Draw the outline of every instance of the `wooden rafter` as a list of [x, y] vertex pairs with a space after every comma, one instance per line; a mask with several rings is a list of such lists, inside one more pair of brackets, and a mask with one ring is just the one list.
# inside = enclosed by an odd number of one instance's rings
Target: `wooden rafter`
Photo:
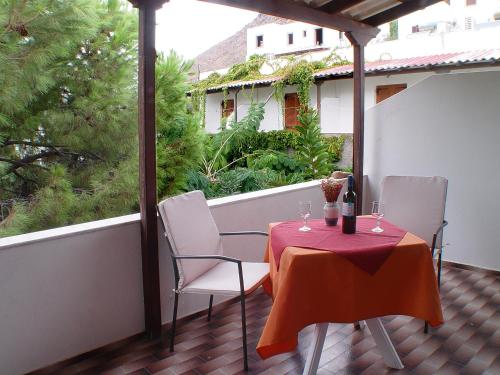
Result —
[[339, 14], [330, 14], [312, 7], [289, 0], [199, 0], [202, 1], [249, 10], [296, 21], [310, 23], [315, 25], [346, 32], [353, 32], [357, 34], [364, 34], [372, 38], [378, 34], [380, 29], [352, 19]]
[[365, 0], [335, 0], [327, 3], [318, 8], [320, 10], [329, 13], [337, 13], [356, 5], [364, 1]]
[[374, 26], [378, 26], [385, 23], [395, 20], [401, 17], [422, 9], [439, 2], [444, 0], [414, 0], [412, 1], [406, 1], [398, 6], [394, 7], [390, 9], [374, 15], [370, 17], [363, 20], [363, 24], [364, 23]]

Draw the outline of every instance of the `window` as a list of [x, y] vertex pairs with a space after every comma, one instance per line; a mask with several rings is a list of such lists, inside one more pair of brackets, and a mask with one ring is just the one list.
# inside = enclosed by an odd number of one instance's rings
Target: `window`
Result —
[[264, 40], [263, 35], [258, 35], [256, 38], [256, 46], [259, 48], [263, 46], [263, 44]]
[[299, 124], [298, 117], [300, 106], [299, 99], [297, 93], [291, 93], [285, 94], [284, 117], [284, 123], [286, 129], [292, 129]]
[[472, 17], [465, 17], [465, 19], [464, 26], [465, 30], [472, 30], [473, 28], [473, 21]]
[[293, 33], [289, 33], [288, 36], [288, 44], [291, 45], [295, 42], [294, 41]]
[[469, 6], [476, 5], [476, 0], [466, 0], [466, 6]]
[[221, 102], [221, 118], [228, 118], [234, 111], [234, 100], [232, 99], [228, 99], [226, 100]]
[[405, 83], [403, 84], [397, 84], [387, 85], [377, 86], [376, 89], [376, 103], [378, 103], [390, 97], [407, 88], [407, 84]]
[[432, 22], [432, 23], [421, 24], [412, 26], [412, 33], [427, 32], [435, 32], [437, 29], [437, 24], [436, 22]]
[[317, 28], [319, 29], [315, 29], [315, 44], [320, 46], [323, 45], [323, 29], [321, 28]]
[[344, 33], [341, 31], [339, 31], [339, 40], [341, 40], [341, 42], [344, 38]]

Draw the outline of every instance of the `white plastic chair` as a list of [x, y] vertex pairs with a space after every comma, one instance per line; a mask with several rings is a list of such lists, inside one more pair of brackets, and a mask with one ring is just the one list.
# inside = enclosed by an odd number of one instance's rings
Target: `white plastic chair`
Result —
[[[444, 227], [448, 224], [444, 219], [448, 181], [445, 177], [397, 176], [388, 176], [383, 178], [380, 201], [384, 202], [385, 210], [385, 218], [391, 222], [407, 230], [425, 240], [431, 251], [433, 258], [437, 253], [438, 257], [437, 265], [438, 269], [437, 279], [439, 287], [441, 280], [442, 254], [443, 247], [442, 243]], [[428, 327], [426, 322], [424, 331], [427, 332]]]
[[224, 256], [223, 252], [221, 236], [244, 235], [258, 235], [267, 236], [267, 232], [255, 231], [227, 232], [219, 232], [206, 201], [204, 194], [200, 191], [194, 191], [167, 199], [159, 203], [157, 207], [162, 220], [166, 238], [169, 245], [175, 275], [174, 306], [171, 333], [170, 350], [174, 351], [174, 343], [178, 302], [180, 293], [210, 294], [210, 299], [208, 313], [208, 320], [210, 320], [213, 300], [213, 295], [220, 295], [239, 296], [241, 305], [244, 359], [244, 368], [248, 371], [245, 301], [245, 296], [257, 289], [269, 275], [269, 263], [262, 263], [244, 262], [238, 259]]

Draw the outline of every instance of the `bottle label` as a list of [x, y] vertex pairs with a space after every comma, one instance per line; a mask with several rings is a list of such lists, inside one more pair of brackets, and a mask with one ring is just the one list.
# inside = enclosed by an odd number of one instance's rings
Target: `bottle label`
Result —
[[342, 208], [342, 216], [346, 216], [350, 217], [355, 216], [355, 214], [354, 203], [345, 203], [344, 201]]

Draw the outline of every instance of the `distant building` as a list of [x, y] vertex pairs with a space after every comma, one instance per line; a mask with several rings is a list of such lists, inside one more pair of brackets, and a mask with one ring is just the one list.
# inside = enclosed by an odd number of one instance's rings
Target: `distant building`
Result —
[[[380, 27], [381, 31], [366, 47], [365, 54], [367, 73], [365, 106], [368, 108], [433, 74], [450, 72], [458, 69], [479, 70], [500, 69], [500, 0], [450, 0], [449, 4], [442, 2]], [[256, 54], [264, 55], [274, 62], [285, 56], [296, 55], [309, 60], [320, 60], [334, 51], [340, 56], [352, 61], [352, 50], [344, 33], [307, 24], [260, 15], [255, 20], [231, 37], [206, 51], [196, 59], [200, 78], [204, 78], [214, 71], [224, 73], [235, 63], [242, 62], [250, 56]], [[340, 67], [315, 74], [316, 83], [311, 90], [311, 105], [320, 111], [322, 133], [339, 134], [352, 133], [352, 70], [348, 67]], [[256, 81], [228, 84], [229, 94], [224, 104], [222, 89], [215, 87], [209, 91], [206, 103], [206, 131], [217, 132], [222, 118], [231, 116], [240, 118], [246, 114], [251, 97], [260, 101], [267, 99], [272, 92], [271, 86], [273, 79], [264, 79]], [[296, 116], [298, 101], [295, 86], [286, 87], [283, 110], [272, 97], [266, 105], [266, 114], [261, 126], [263, 131], [291, 128], [297, 125]], [[263, 66], [261, 73], [266, 74], [272, 73], [271, 63]]]

